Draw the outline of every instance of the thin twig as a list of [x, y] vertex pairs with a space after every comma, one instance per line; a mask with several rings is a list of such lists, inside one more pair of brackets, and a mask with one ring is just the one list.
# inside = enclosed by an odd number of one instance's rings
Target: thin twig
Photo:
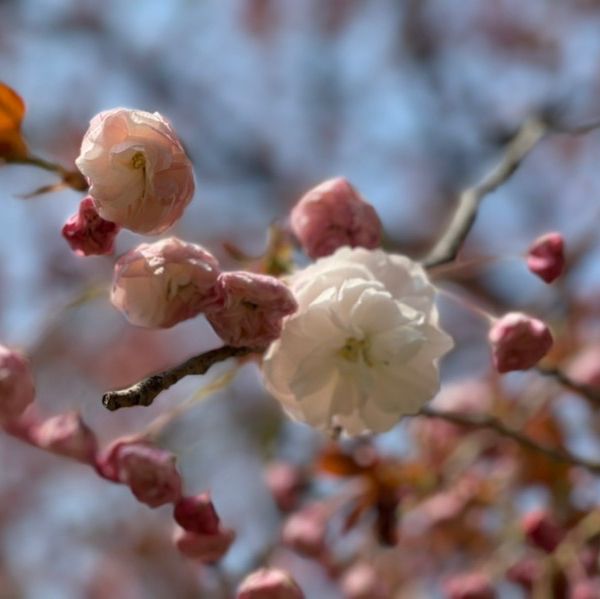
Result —
[[548, 131], [548, 125], [536, 118], [531, 118], [522, 125], [515, 136], [506, 148], [501, 160], [480, 182], [462, 192], [459, 199], [458, 205], [446, 230], [423, 262], [425, 268], [433, 268], [453, 261], [456, 257], [476, 219], [479, 207], [484, 197], [495, 190], [515, 172], [523, 160]]
[[493, 430], [498, 434], [508, 438], [529, 449], [544, 455], [550, 459], [575, 466], [583, 467], [593, 473], [600, 474], [600, 462], [595, 462], [575, 456], [563, 449], [542, 445], [525, 434], [506, 425], [500, 419], [484, 414], [469, 414], [437, 410], [433, 408], [427, 407], [421, 410], [419, 414], [428, 418], [439, 418], [455, 424], [469, 427]]
[[[49, 161], [34, 155], [28, 155], [20, 157], [5, 157], [0, 160], [0, 166], [2, 163], [9, 164], [17, 164], [33, 166], [56, 174], [61, 178], [63, 187], [69, 187], [77, 191], [85, 192], [88, 188], [87, 180], [77, 168], [70, 170], [57, 163]], [[54, 191], [59, 186], [46, 186], [36, 191], [33, 195], [48, 191]]]
[[108, 410], [113, 411], [126, 407], [139, 406], [149, 406], [158, 395], [188, 375], [203, 375], [215, 364], [233, 357], [241, 357], [258, 350], [252, 348], [224, 346], [223, 347], [202, 353], [187, 360], [181, 364], [162, 372], [150, 376], [125, 389], [107, 392], [103, 395], [102, 403]]
[[573, 380], [569, 377], [561, 370], [555, 367], [550, 368], [546, 368], [538, 366], [536, 369], [540, 374], [554, 379], [561, 385], [567, 389], [587, 399], [593, 403], [600, 404], [600, 390], [585, 384], [579, 383]]

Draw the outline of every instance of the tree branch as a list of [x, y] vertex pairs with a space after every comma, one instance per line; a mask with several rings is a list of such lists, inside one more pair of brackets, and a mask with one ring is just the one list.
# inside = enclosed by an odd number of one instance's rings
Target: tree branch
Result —
[[181, 364], [159, 373], [149, 376], [128, 388], [108, 392], [103, 395], [102, 403], [108, 410], [113, 411], [126, 407], [139, 406], [149, 406], [158, 395], [188, 375], [203, 375], [215, 364], [233, 357], [241, 357], [253, 352], [261, 350], [250, 348], [238, 348], [230, 346], [224, 346], [192, 357]]
[[585, 384], [579, 383], [573, 380], [558, 368], [546, 368], [539, 366], [535, 369], [541, 374], [548, 377], [553, 378], [561, 385], [567, 389], [587, 399], [591, 402], [600, 405], [600, 390]]
[[455, 259], [467, 236], [475, 222], [481, 202], [486, 195], [494, 191], [514, 173], [528, 154], [549, 130], [548, 124], [536, 118], [531, 118], [522, 125], [514, 137], [509, 143], [500, 162], [478, 183], [462, 192], [459, 198], [458, 205], [450, 222], [442, 236], [428, 255], [423, 261], [423, 265], [427, 268], [431, 268], [451, 262]]
[[529, 449], [537, 452], [552, 460], [584, 468], [595, 474], [600, 474], [600, 462], [595, 462], [575, 456], [563, 449], [542, 445], [518, 430], [511, 428], [495, 417], [482, 414], [469, 414], [437, 410], [426, 406], [418, 414], [428, 418], [439, 418], [455, 424], [469, 427], [492, 430], [498, 434], [508, 438]]

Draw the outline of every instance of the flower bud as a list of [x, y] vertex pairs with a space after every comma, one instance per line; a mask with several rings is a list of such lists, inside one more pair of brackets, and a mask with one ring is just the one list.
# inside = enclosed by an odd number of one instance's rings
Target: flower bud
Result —
[[527, 265], [530, 271], [535, 274], [547, 283], [551, 283], [561, 275], [565, 267], [564, 240], [561, 234], [556, 232], [552, 232], [541, 236], [535, 240], [528, 250], [527, 259]]
[[11, 421], [19, 417], [34, 400], [35, 394], [34, 384], [27, 359], [19, 352], [0, 345], [0, 425]]
[[114, 240], [120, 229], [119, 226], [100, 217], [91, 197], [86, 197], [80, 204], [78, 212], [70, 217], [63, 227], [62, 234], [74, 252], [81, 256], [113, 254], [114, 248]]
[[114, 443], [100, 460], [97, 466], [99, 473], [110, 480], [128, 485], [137, 499], [153, 508], [169, 503], [173, 503], [179, 500], [182, 490], [182, 481], [175, 464], [176, 458], [172, 453], [144, 442], [136, 441], [123, 441], [119, 440]]
[[220, 528], [213, 534], [200, 534], [177, 527], [174, 534], [173, 541], [179, 551], [188, 558], [195, 559], [207, 564], [211, 564], [217, 562], [224, 556], [235, 539], [235, 533], [233, 530]]
[[600, 577], [586, 579], [577, 581], [573, 584], [570, 596], [570, 599], [599, 599], [600, 595]]
[[496, 594], [487, 575], [477, 572], [467, 573], [457, 575], [445, 581], [443, 587], [447, 599], [494, 599]]
[[283, 570], [263, 568], [252, 573], [245, 578], [240, 585], [237, 591], [236, 599], [304, 599], [304, 594], [293, 578]]
[[293, 232], [300, 242], [305, 252], [313, 259], [329, 255], [342, 246], [361, 247], [373, 249], [380, 245], [382, 226], [378, 216], [372, 205], [365, 201], [353, 186], [345, 178], [334, 178], [324, 182], [306, 193], [292, 209], [290, 217], [290, 224]]
[[216, 300], [216, 284], [219, 273], [218, 262], [210, 253], [200, 246], [184, 242], [176, 238], [167, 238], [151, 244], [142, 244], [127, 253], [118, 260], [115, 266], [111, 296], [111, 303], [124, 314], [131, 324], [152, 328], [167, 328], [199, 314]]
[[220, 524], [220, 520], [208, 493], [204, 493], [196, 496], [182, 498], [175, 504], [174, 513], [175, 521], [185, 530], [199, 534], [214, 535], [219, 531]]
[[341, 580], [341, 586], [345, 599], [391, 599], [392, 595], [387, 585], [370, 564], [363, 562], [354, 565], [348, 570], [344, 574]]
[[183, 148], [171, 126], [160, 114], [122, 108], [118, 108], [100, 113], [93, 118], [82, 142], [80, 154], [76, 161], [77, 166], [90, 182], [90, 193], [101, 217], [136, 232], [146, 234], [158, 234], [170, 227], [179, 219], [194, 193], [194, 180], [192, 166]]
[[327, 530], [327, 511], [319, 504], [311, 504], [299, 511], [290, 515], [283, 525], [282, 532], [282, 540], [283, 544], [293, 549], [304, 556], [311, 557], [317, 557], [321, 555], [326, 547], [325, 542]]
[[600, 344], [595, 343], [585, 347], [576, 354], [570, 362], [567, 371], [567, 375], [576, 382], [581, 384], [600, 389]]
[[300, 493], [306, 484], [306, 477], [299, 467], [286, 462], [274, 462], [269, 465], [265, 473], [265, 477], [267, 486], [270, 491], [277, 506], [283, 512], [288, 512], [294, 509], [298, 501]]
[[218, 281], [218, 299], [216, 304], [207, 311], [207, 318], [217, 334], [228, 344], [238, 347], [264, 347], [280, 336], [283, 318], [296, 310], [297, 304], [291, 292], [286, 285], [274, 277], [241, 271], [220, 274]]
[[33, 443], [44, 450], [89, 464], [94, 464], [97, 448], [97, 441], [94, 433], [83, 421], [79, 413], [72, 411], [52, 417], [38, 424], [33, 424], [30, 434]]
[[542, 321], [522, 313], [512, 312], [505, 315], [498, 319], [489, 331], [488, 339], [492, 347], [493, 359], [496, 369], [501, 373], [517, 370], [526, 370], [532, 367], [547, 354], [553, 344], [553, 338], [546, 324]]
[[552, 553], [560, 543], [564, 537], [565, 531], [556, 523], [548, 512], [544, 510], [537, 510], [526, 514], [522, 521], [522, 529], [527, 539], [534, 545], [542, 549], [548, 553]]

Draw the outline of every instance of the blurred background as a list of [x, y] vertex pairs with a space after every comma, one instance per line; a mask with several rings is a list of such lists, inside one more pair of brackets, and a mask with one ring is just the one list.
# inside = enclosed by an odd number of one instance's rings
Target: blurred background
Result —
[[[528, 115], [552, 110], [566, 126], [585, 123], [600, 117], [600, 2], [593, 0], [199, 0], [94, 1], [90, 0], [0, 0], [0, 79], [17, 89], [28, 105], [24, 131], [34, 153], [71, 166], [90, 118], [101, 110], [121, 106], [160, 112], [172, 121], [195, 166], [197, 192], [183, 219], [169, 232], [209, 247], [229, 268], [237, 267], [222, 248], [227, 241], [256, 256], [264, 249], [268, 224], [284, 217], [302, 193], [325, 178], [345, 175], [377, 209], [385, 225], [388, 247], [416, 258], [423, 255], [443, 228], [460, 190], [477, 180], [498, 157], [504, 144]], [[150, 510], [136, 502], [126, 487], [111, 486], [86, 468], [41, 453], [10, 438], [0, 437], [0, 597], [33, 599], [226, 597], [223, 579], [236, 580], [257, 564], [276, 536], [281, 518], [260, 476], [266, 460], [274, 456], [308, 461], [319, 441], [306, 427], [283, 421], [277, 407], [263, 392], [254, 365], [242, 368], [232, 386], [170, 424], [161, 433], [159, 442], [177, 453], [189, 494], [210, 488], [224, 523], [236, 529], [239, 538], [220, 569], [202, 568], [181, 558], [170, 545], [170, 511]], [[103, 441], [139, 430], [205, 383], [195, 377], [181, 382], [149, 409], [107, 413], [100, 403], [102, 393], [220, 343], [200, 318], [166, 331], [150, 332], [131, 328], [107, 301], [113, 258], [74, 256], [59, 232], [82, 198], [71, 190], [25, 199], [19, 197], [53, 181], [52, 175], [23, 165], [0, 168], [0, 341], [26, 350], [32, 358], [41, 406], [50, 414], [78, 408]], [[555, 135], [542, 142], [508, 183], [486, 200], [464, 254], [501, 259], [444, 284], [452, 292], [459, 287], [492, 310], [525, 309], [551, 320], [562, 334], [564, 355], [597, 336], [598, 247], [600, 131], [584, 136]], [[444, 320], [458, 346], [444, 366], [447, 381], [489, 370], [484, 323], [449, 300], [443, 307]], [[558, 287], [548, 288], [528, 273], [521, 256], [535, 236], [555, 228], [565, 235], [572, 266]], [[293, 570], [310, 599], [339, 599], [341, 593], [322, 571], [291, 555], [280, 558]], [[568, 397], [564, 429], [571, 447], [592, 458], [599, 449], [582, 430], [590, 409]], [[411, 452], [402, 424], [379, 442], [394, 454]], [[125, 231], [117, 239], [117, 255], [139, 242], [138, 237]], [[436, 597], [439, 589], [433, 584], [398, 597]]]

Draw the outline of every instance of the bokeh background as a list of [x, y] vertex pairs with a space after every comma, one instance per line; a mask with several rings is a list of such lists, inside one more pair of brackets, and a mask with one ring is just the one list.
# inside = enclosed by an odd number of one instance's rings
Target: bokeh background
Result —
[[[140, 0], [0, 0], [0, 79], [17, 89], [27, 102], [26, 136], [35, 153], [71, 165], [90, 117], [103, 109], [122, 106], [161, 112], [172, 121], [195, 164], [197, 195], [173, 233], [208, 247], [230, 268], [237, 267], [223, 249], [223, 242], [233, 243], [250, 254], [261, 254], [270, 222], [284, 218], [301, 193], [327, 177], [346, 175], [375, 206], [384, 222], [389, 247], [417, 258], [424, 254], [446, 222], [459, 191], [476, 180], [498, 156], [504, 143], [527, 116], [552, 109], [565, 125], [586, 123], [600, 116], [600, 3], [592, 0]], [[89, 470], [31, 449], [10, 438], [0, 437], [0, 597], [34, 599], [224, 597], [223, 577], [235, 580], [257, 564], [277, 534], [280, 517], [260, 477], [265, 460], [276, 454], [301, 462], [313, 453], [317, 438], [303, 426], [286, 422], [262, 389], [255, 367], [245, 366], [231, 386], [163, 429], [159, 441], [177, 453], [189, 493], [210, 488], [223, 520], [238, 531], [238, 541], [219, 570], [189, 564], [171, 548], [169, 510], [150, 510], [135, 502], [129, 491], [100, 480]], [[50, 414], [78, 408], [104, 441], [147, 427], [154, 418], [190, 396], [205, 382], [192, 377], [169, 391], [151, 409], [108, 413], [100, 405], [102, 390], [131, 383], [150, 372], [219, 343], [201, 318], [160, 333], [130, 327], [107, 301], [113, 258], [77, 258], [59, 235], [63, 223], [82, 199], [71, 190], [25, 199], [20, 196], [53, 181], [52, 175], [24, 165], [0, 168], [0, 340], [25, 349], [33, 360], [41, 406]], [[492, 310], [527, 309], [557, 323], [566, 338], [581, 326], [590, 342], [599, 329], [595, 320], [574, 315], [582, 304], [592, 312], [599, 291], [598, 246], [600, 132], [578, 137], [558, 134], [547, 139], [529, 156], [514, 178], [486, 201], [464, 254], [500, 258], [445, 285], [450, 292], [459, 287]], [[450, 300], [443, 305], [444, 319], [458, 346], [444, 366], [446, 380], [489, 370], [484, 323]], [[521, 256], [534, 236], [555, 228], [565, 234], [572, 261], [568, 276], [552, 290], [528, 274]], [[586, 456], [598, 456], [598, 447], [584, 430], [589, 408], [572, 398], [564, 399], [564, 424], [570, 446]], [[310, 599], [336, 599], [342, 596], [325, 575], [300, 558], [286, 557]], [[379, 442], [398, 455], [411, 451], [402, 424]], [[437, 597], [438, 587], [423, 580], [407, 597]], [[126, 231], [117, 240], [120, 254], [140, 240]]]

